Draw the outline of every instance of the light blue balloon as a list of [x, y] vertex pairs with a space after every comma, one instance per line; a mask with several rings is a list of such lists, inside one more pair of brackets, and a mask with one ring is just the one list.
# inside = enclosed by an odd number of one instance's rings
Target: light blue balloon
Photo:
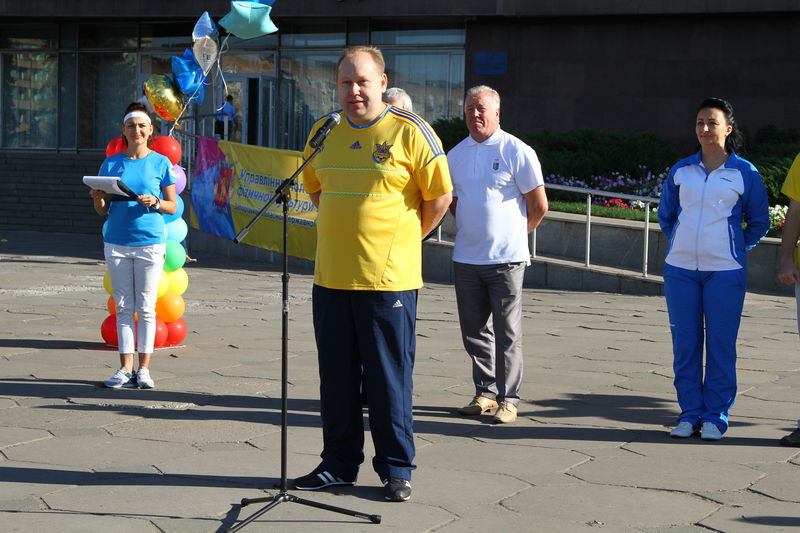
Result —
[[231, 2], [231, 11], [222, 18], [219, 22], [220, 25], [234, 35], [242, 39], [249, 39], [276, 32], [278, 29], [270, 19], [271, 6], [260, 3], [256, 1], [239, 1], [235, 0]]
[[166, 224], [167, 232], [167, 240], [171, 240], [181, 242], [186, 238], [188, 231], [188, 227], [185, 221], [181, 218], [173, 221]]
[[177, 196], [176, 198], [177, 202], [177, 208], [175, 214], [169, 215], [164, 213], [164, 221], [168, 224], [173, 221], [181, 218], [184, 211], [184, 203], [181, 197]]

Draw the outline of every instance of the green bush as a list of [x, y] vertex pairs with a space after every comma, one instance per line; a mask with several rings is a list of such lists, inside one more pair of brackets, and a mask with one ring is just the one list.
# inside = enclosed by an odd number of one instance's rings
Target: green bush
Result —
[[547, 130], [533, 134], [523, 134], [519, 137], [535, 149], [539, 157], [546, 175], [554, 174], [566, 177], [576, 177], [588, 179], [594, 176], [609, 176], [613, 173], [626, 175], [632, 177], [641, 177], [649, 171], [659, 173], [670, 167], [676, 161], [676, 157], [670, 145], [651, 133], [634, 133], [628, 134], [604, 132], [588, 128], [559, 132]]
[[780, 129], [771, 124], [763, 126], [752, 136], [745, 130], [745, 148], [743, 156], [754, 164], [759, 171], [764, 181], [768, 193], [770, 205], [788, 205], [788, 199], [779, 192], [795, 157], [800, 151], [800, 131], [795, 128]]
[[438, 119], [431, 124], [434, 130], [437, 134], [442, 142], [445, 152], [449, 152], [456, 145], [469, 135], [464, 118], [455, 117], [446, 119]]

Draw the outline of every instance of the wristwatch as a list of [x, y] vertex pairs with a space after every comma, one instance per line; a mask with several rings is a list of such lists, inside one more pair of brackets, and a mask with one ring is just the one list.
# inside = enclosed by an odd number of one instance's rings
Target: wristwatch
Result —
[[161, 210], [160, 209], [160, 199], [156, 198], [156, 202], [154, 206], [154, 209], [157, 211]]

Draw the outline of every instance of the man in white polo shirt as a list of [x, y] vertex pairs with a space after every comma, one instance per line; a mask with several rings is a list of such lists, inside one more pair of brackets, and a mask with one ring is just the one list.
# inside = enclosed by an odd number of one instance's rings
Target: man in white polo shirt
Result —
[[470, 135], [448, 153], [447, 158], [454, 187], [451, 211], [456, 218], [457, 230], [453, 257], [455, 285], [460, 324], [464, 346], [472, 361], [475, 396], [469, 404], [458, 410], [461, 415], [474, 416], [495, 409], [493, 419], [497, 424], [516, 421], [523, 370], [521, 295], [525, 267], [531, 263], [527, 234], [538, 226], [548, 208], [541, 167], [533, 148], [499, 128], [500, 95], [487, 85], [468, 89], [465, 99], [465, 118]]

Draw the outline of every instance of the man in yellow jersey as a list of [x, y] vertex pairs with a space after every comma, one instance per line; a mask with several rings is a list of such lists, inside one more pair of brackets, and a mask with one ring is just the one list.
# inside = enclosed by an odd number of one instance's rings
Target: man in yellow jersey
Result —
[[[362, 369], [369, 402], [369, 420], [375, 451], [373, 467], [383, 484], [386, 500], [403, 501], [410, 499], [414, 452], [412, 417], [412, 374], [414, 361], [417, 290], [421, 287], [421, 239], [441, 220], [450, 202], [452, 186], [446, 159], [439, 139], [427, 123], [414, 113], [387, 105], [380, 99], [388, 83], [383, 57], [378, 48], [359, 46], [344, 49], [336, 69], [337, 96], [345, 118], [328, 136], [324, 149], [303, 172], [304, 186], [318, 210], [315, 276], [313, 291], [313, 317], [319, 364], [323, 449], [319, 466], [309, 474], [294, 480], [295, 489], [314, 490], [333, 485], [353, 485], [363, 459], [364, 430], [360, 392]], [[325, 121], [325, 117], [312, 127], [312, 133]]]
[[[800, 272], [797, 265], [795, 251], [800, 233], [800, 154], [795, 159], [789, 171], [781, 190], [790, 200], [782, 234], [778, 279], [789, 286], [794, 284], [797, 304], [798, 327], [800, 331]], [[800, 447], [800, 422], [798, 422], [798, 428], [790, 434], [783, 437], [780, 441], [781, 445]]]

